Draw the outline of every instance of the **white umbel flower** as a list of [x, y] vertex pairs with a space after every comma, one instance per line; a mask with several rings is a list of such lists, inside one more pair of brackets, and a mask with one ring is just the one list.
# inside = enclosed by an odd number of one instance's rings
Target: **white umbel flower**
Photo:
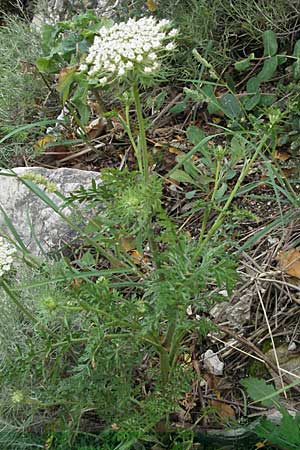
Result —
[[10, 245], [8, 241], [4, 240], [4, 238], [0, 236], [0, 277], [1, 277], [6, 273], [10, 271], [14, 260], [14, 255], [16, 252], [15, 248], [14, 248]]
[[134, 19], [130, 19], [126, 22], [115, 24], [109, 28], [103, 27], [99, 30], [99, 35], [95, 37], [94, 42], [90, 48], [86, 60], [81, 63], [80, 70], [87, 72], [88, 76], [94, 79], [99, 80], [101, 85], [108, 84], [112, 82], [126, 77], [132, 72], [143, 74], [151, 74], [159, 69], [160, 65], [157, 61], [167, 52], [173, 51], [175, 47], [173, 41], [178, 32], [176, 29], [170, 29], [172, 24], [167, 20], [158, 21], [152, 17], [144, 17], [138, 20]]

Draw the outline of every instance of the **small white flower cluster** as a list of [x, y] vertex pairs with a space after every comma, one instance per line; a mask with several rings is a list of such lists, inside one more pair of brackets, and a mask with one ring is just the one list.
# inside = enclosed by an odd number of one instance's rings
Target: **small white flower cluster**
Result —
[[119, 78], [125, 77], [132, 71], [137, 71], [145, 75], [155, 72], [160, 68], [160, 58], [162, 53], [174, 50], [175, 45], [172, 41], [178, 32], [177, 29], [170, 29], [171, 23], [167, 20], [156, 21], [153, 17], [145, 17], [138, 20], [134, 19], [130, 19], [126, 22], [122, 22], [109, 27], [102, 27], [99, 31], [99, 35], [95, 37], [94, 43], [90, 48], [85, 63], [80, 66], [80, 70], [86, 71], [91, 78], [98, 78], [101, 85], [105, 85]]
[[0, 277], [4, 275], [5, 273], [10, 271], [14, 259], [13, 255], [17, 252], [16, 251], [4, 238], [0, 236]]

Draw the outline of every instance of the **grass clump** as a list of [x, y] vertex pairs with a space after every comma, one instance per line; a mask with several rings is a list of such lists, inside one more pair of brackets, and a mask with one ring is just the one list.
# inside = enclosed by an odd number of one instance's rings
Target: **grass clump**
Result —
[[[40, 53], [40, 35], [29, 24], [16, 17], [7, 17], [5, 24], [0, 27], [0, 45], [1, 49], [0, 68], [1, 85], [0, 100], [0, 121], [1, 125], [0, 132], [4, 134], [12, 130], [17, 125], [22, 125], [42, 118], [44, 111], [43, 103], [47, 89], [43, 81], [35, 67], [35, 61]], [[20, 153], [24, 154], [31, 147], [26, 134], [20, 133], [13, 138], [9, 143], [1, 146], [1, 160], [7, 160], [11, 156]]]

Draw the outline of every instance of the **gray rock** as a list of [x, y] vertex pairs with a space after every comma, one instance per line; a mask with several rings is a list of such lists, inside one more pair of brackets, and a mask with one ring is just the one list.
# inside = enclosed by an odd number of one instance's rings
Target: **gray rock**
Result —
[[230, 302], [222, 302], [217, 304], [211, 309], [210, 313], [217, 323], [221, 323], [230, 324], [231, 327], [239, 329], [246, 323], [250, 321], [250, 314], [251, 302], [254, 294], [250, 291], [237, 298], [233, 294], [233, 296]]
[[203, 364], [205, 368], [208, 372], [217, 376], [219, 376], [223, 375], [224, 364], [212, 350], [209, 349], [204, 353], [203, 358]]
[[[38, 256], [60, 248], [72, 239], [76, 238], [76, 232], [54, 211], [41, 200], [16, 176], [7, 176], [12, 172], [4, 170], [0, 170], [0, 205], [10, 219], [25, 245], [34, 255]], [[14, 174], [20, 176], [30, 173], [40, 174], [50, 182], [56, 184], [58, 192], [64, 195], [77, 189], [81, 186], [86, 187], [90, 187], [93, 179], [100, 183], [100, 175], [96, 172], [65, 168], [61, 168], [53, 170], [36, 167], [22, 167], [13, 169]], [[61, 211], [81, 227], [84, 219], [85, 224], [92, 211], [86, 212], [83, 206], [79, 206], [80, 214], [74, 215], [74, 208], [64, 207]], [[58, 195], [46, 192], [48, 197], [57, 205], [61, 206], [63, 201]], [[5, 215], [1, 209], [0, 214], [0, 223], [1, 229], [8, 230], [5, 219]], [[37, 185], [42, 191], [46, 188], [41, 185]]]
[[[278, 358], [279, 365], [282, 370], [282, 375], [288, 374], [292, 380], [293, 378], [293, 374], [295, 378], [300, 378], [300, 356], [298, 352], [294, 353], [288, 350], [288, 344], [283, 344], [275, 348], [277, 357], [276, 359], [273, 348], [269, 350], [266, 354], [267, 358], [271, 360], [275, 366], [277, 363]], [[271, 375], [274, 377], [274, 381], [277, 389], [283, 388], [282, 387], [280, 379], [276, 373], [269, 369]]]

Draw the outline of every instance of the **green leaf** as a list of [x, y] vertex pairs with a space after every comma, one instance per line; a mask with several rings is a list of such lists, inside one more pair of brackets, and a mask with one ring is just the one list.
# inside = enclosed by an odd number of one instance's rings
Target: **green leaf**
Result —
[[277, 98], [276, 94], [262, 94], [259, 102], [260, 106], [270, 106], [275, 102]]
[[300, 39], [298, 39], [295, 44], [293, 54], [293, 56], [300, 58]]
[[60, 73], [59, 80], [57, 84], [57, 89], [61, 96], [63, 103], [64, 104], [69, 98], [70, 90], [74, 82], [76, 81], [77, 69], [73, 67], [67, 67]]
[[276, 71], [278, 65], [278, 61], [277, 56], [272, 56], [264, 61], [263, 67], [261, 71], [257, 74], [257, 79], [261, 82], [266, 82], [270, 80], [272, 78]]
[[184, 112], [187, 106], [187, 103], [183, 101], [184, 102], [180, 102], [173, 106], [170, 110], [171, 113], [178, 114]]
[[253, 77], [249, 79], [246, 86], [247, 93], [251, 94], [255, 93], [259, 93], [260, 88], [260, 84], [259, 80], [255, 77]]
[[203, 96], [203, 100], [207, 102], [208, 103], [212, 103], [219, 107], [218, 99], [216, 98], [213, 85], [209, 84], [206, 85], [202, 87], [204, 88], [200, 89], [200, 92]]
[[172, 179], [173, 179], [178, 182], [182, 182], [186, 183], [195, 184], [193, 178], [184, 171], [179, 169], [176, 169], [172, 174]]
[[275, 33], [272, 30], [268, 30], [263, 33], [264, 54], [264, 56], [272, 56], [276, 55], [278, 48], [277, 38]]
[[262, 402], [263, 405], [268, 407], [274, 405], [278, 399], [278, 395], [275, 389], [271, 384], [267, 384], [265, 380], [261, 379], [258, 379], [250, 377], [241, 381], [241, 383], [246, 389], [248, 394], [255, 402], [259, 402], [265, 397], [270, 395], [272, 398]]
[[234, 64], [235, 69], [240, 72], [244, 71], [250, 67], [251, 65], [251, 60], [253, 60], [255, 56], [254, 53], [251, 53], [248, 57], [242, 60], [238, 61]]
[[86, 79], [80, 79], [79, 77], [79, 81], [77, 78], [78, 84], [78, 85], [74, 93], [72, 98], [72, 102], [76, 107], [79, 113], [81, 122], [85, 125], [87, 124], [91, 113], [90, 109], [87, 103], [88, 89], [89, 88], [88, 83]]
[[221, 109], [226, 115], [232, 119], [238, 118], [239, 117], [243, 114], [240, 103], [236, 97], [230, 93], [226, 93], [220, 98], [219, 102]]
[[261, 96], [260, 91], [260, 84], [259, 80], [255, 77], [253, 77], [248, 80], [246, 87], [247, 92], [249, 95], [243, 98], [242, 102], [244, 106], [247, 111], [251, 111], [255, 106], [257, 106], [260, 101]]
[[261, 98], [261, 94], [260, 93], [256, 93], [258, 94], [249, 95], [243, 98], [242, 102], [246, 110], [249, 111], [253, 110], [260, 102]]
[[37, 58], [36, 62], [36, 66], [39, 71], [43, 73], [57, 73], [59, 70], [60, 64], [60, 59], [58, 55], [51, 55], [53, 56], [41, 57]]
[[222, 199], [224, 195], [227, 190], [228, 186], [227, 183], [223, 182], [219, 189], [217, 191], [215, 197], [216, 200], [218, 201]]
[[187, 192], [185, 195], [186, 199], [191, 199], [196, 195], [197, 191], [198, 190], [194, 190]]
[[191, 125], [187, 130], [187, 137], [189, 141], [195, 145], [199, 143], [205, 136], [205, 135], [204, 131], [199, 128], [199, 127]]

